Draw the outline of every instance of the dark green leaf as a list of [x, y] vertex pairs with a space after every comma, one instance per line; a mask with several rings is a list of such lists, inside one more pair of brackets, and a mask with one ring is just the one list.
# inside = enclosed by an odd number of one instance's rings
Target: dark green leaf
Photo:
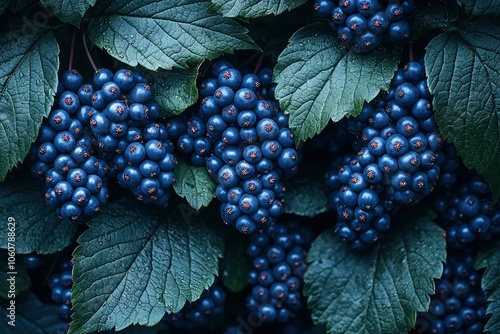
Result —
[[482, 282], [482, 286], [483, 290], [492, 290], [488, 299], [489, 303], [487, 309], [487, 313], [492, 315], [485, 327], [486, 332], [500, 333], [500, 243], [497, 240], [490, 242], [482, 248], [476, 258], [475, 269], [477, 270], [487, 268], [483, 275]]
[[216, 185], [208, 173], [205, 167], [198, 167], [187, 163], [182, 160], [179, 160], [174, 172], [175, 172], [176, 181], [173, 186], [176, 193], [180, 196], [186, 199], [191, 206], [192, 207], [198, 210], [203, 206], [208, 206], [214, 197]]
[[500, 17], [500, 5], [498, 0], [458, 0], [459, 3], [464, 6], [468, 14], [473, 17], [480, 16], [486, 16], [490, 15], [494, 17]]
[[212, 0], [212, 5], [211, 7], [224, 16], [229, 17], [255, 18], [272, 14], [277, 15], [282, 13], [286, 10], [290, 10], [299, 6], [306, 2], [308, 0], [231, 0], [227, 1], [221, 0]]
[[320, 169], [317, 165], [313, 165], [302, 163], [299, 166], [299, 171], [293, 179], [285, 182], [286, 190], [285, 202], [284, 209], [286, 213], [295, 214], [301, 216], [313, 217], [328, 210], [328, 193], [324, 179], [324, 171]]
[[153, 99], [160, 107], [160, 117], [164, 118], [182, 113], [186, 109], [197, 101], [198, 97], [198, 92], [196, 82], [199, 66], [195, 66], [187, 69], [174, 69], [167, 71], [163, 70], [159, 70], [148, 77], [150, 84], [152, 85]]
[[499, 113], [500, 99], [499, 89], [500, 83], [500, 24], [486, 20], [467, 22], [457, 31], [442, 34], [430, 40], [425, 57], [425, 63], [428, 75], [429, 88], [434, 97], [433, 101], [436, 112], [436, 120], [444, 137], [455, 144], [459, 153], [467, 167], [476, 169], [489, 182], [495, 198], [500, 197], [500, 149]]
[[0, 248], [4, 249], [8, 249], [8, 229], [9, 225], [8, 218], [10, 217], [14, 220], [15, 226], [15, 238], [16, 250], [18, 253], [27, 254], [36, 251], [41, 254], [50, 254], [61, 250], [71, 244], [74, 239], [77, 232], [77, 225], [68, 221], [59, 219], [55, 212], [55, 208], [47, 205], [44, 198], [44, 191], [43, 187], [30, 177], [26, 176], [6, 180], [0, 184], [0, 216], [5, 217], [0, 223]]
[[408, 333], [416, 321], [416, 312], [427, 311], [430, 301], [429, 295], [434, 291], [434, 278], [440, 277], [446, 256], [445, 240], [442, 236], [443, 230], [433, 223], [431, 213], [418, 208], [406, 215], [397, 217], [393, 221], [393, 228], [388, 232], [384, 241], [366, 252], [351, 251], [335, 234], [332, 228], [322, 233], [313, 243], [308, 256], [309, 267], [304, 278], [305, 282], [304, 291], [308, 298], [308, 306], [312, 311], [312, 318], [316, 324], [326, 324], [328, 333], [368, 333], [372, 334], [399, 333]]
[[10, 5], [12, 1], [13, 0], [1, 0], [0, 3], [0, 15], [4, 13], [5, 11]]
[[450, 21], [454, 20], [457, 16], [455, 4], [447, 0], [435, 0], [431, 2], [419, 1], [415, 2], [416, 9], [411, 18], [411, 34], [414, 39], [418, 39], [426, 37], [434, 37], [436, 28], [442, 30], [448, 27]]
[[66, 23], [70, 23], [78, 27], [80, 26], [80, 22], [85, 13], [90, 6], [94, 6], [97, 0], [41, 0], [41, 3], [45, 6], [50, 8], [53, 12], [61, 21]]
[[73, 321], [70, 328], [70, 333], [90, 332], [108, 330], [114, 327], [119, 330], [134, 324], [151, 326], [159, 322], [166, 312], [178, 312], [187, 301], [192, 301], [198, 298], [204, 289], [212, 285], [218, 272], [218, 258], [222, 256], [222, 248], [221, 239], [212, 230], [208, 229], [201, 216], [194, 210], [186, 212], [182, 204], [177, 207], [171, 206], [167, 211], [145, 205], [139, 202], [123, 199], [106, 205], [78, 240], [80, 244], [74, 252], [75, 265], [73, 271], [74, 282], [73, 289]]
[[9, 325], [8, 321], [11, 321], [7, 308], [10, 301], [2, 301], [0, 304], [0, 317], [3, 319], [0, 322], [0, 333], [7, 334], [11, 333], [14, 334], [23, 333], [36, 334], [59, 333], [61, 322], [59, 315], [59, 305], [52, 302], [46, 304], [42, 303], [34, 293], [30, 292], [26, 292], [15, 298], [15, 327]]
[[2, 138], [2, 144], [0, 148], [0, 180], [3, 180], [10, 169], [25, 158], [29, 151], [31, 145], [36, 138], [44, 116], [48, 115], [57, 86], [57, 72], [59, 65], [59, 47], [51, 32], [44, 32], [36, 30], [25, 22], [18, 21], [5, 23], [3, 20], [0, 24], [0, 51], [0, 91], [0, 138]]
[[205, 59], [215, 58], [225, 53], [229, 53], [239, 49], [259, 49], [247, 35], [247, 29], [230, 19], [208, 13], [209, 0], [200, 1], [196, 0], [163, 1], [159, 2], [155, 0], [113, 0], [99, 3], [96, 16], [92, 18], [89, 24], [89, 36], [93, 43], [109, 52], [112, 56], [132, 66], [139, 64], [149, 69], [155, 70], [160, 67], [167, 69], [174, 67], [185, 68], [190, 64], [197, 64]]
[[23, 256], [15, 253], [16, 249], [16, 244], [12, 243], [8, 250], [0, 250], [0, 298], [5, 299], [14, 299], [20, 292], [28, 290], [31, 284], [30, 278], [26, 269], [22, 262]]
[[241, 235], [231, 235], [226, 239], [224, 256], [221, 262], [221, 276], [223, 284], [231, 291], [237, 293], [242, 291], [248, 284], [248, 274], [251, 268], [251, 264], [246, 253], [248, 242], [248, 237]]
[[357, 55], [342, 47], [338, 38], [323, 22], [303, 27], [293, 35], [288, 46], [280, 55], [274, 73], [274, 79], [278, 84], [276, 88], [276, 96], [280, 101], [280, 106], [290, 114], [289, 124], [297, 140], [305, 140], [321, 132], [330, 119], [337, 121], [348, 115], [358, 115], [365, 101], [370, 101], [378, 94], [381, 89], [387, 89], [395, 71], [401, 54], [399, 49], [388, 50], [380, 48], [369, 54]]

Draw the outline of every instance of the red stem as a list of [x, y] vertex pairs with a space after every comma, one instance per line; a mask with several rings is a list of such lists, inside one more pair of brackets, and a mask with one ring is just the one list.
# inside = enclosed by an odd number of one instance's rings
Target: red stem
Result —
[[74, 53], [75, 48], [76, 32], [76, 28], [73, 33], [71, 45], [70, 52], [69, 66], [69, 70], [71, 70], [73, 69], [73, 65]]
[[88, 59], [91, 65], [95, 72], [99, 71], [98, 70], [98, 68], [93, 60], [93, 59], [88, 48], [86, 40], [85, 33], [82, 33], [82, 37], [85, 51]]
[[256, 74], [259, 70], [262, 64], [264, 58], [266, 54], [266, 50], [264, 48], [263, 50], [256, 65], [254, 69], [253, 74]]
[[409, 61], [412, 62], [413, 60], [413, 46], [411, 42], [409, 45]]

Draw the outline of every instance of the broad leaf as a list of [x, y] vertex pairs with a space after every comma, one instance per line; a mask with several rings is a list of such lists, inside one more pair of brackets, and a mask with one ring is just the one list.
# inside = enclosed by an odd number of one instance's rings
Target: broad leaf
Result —
[[198, 167], [187, 163], [182, 160], [179, 160], [174, 172], [175, 172], [176, 181], [173, 186], [176, 193], [180, 196], [186, 199], [191, 206], [192, 207], [198, 210], [203, 206], [208, 206], [214, 197], [216, 185], [208, 173], [205, 167]]
[[97, 0], [41, 0], [41, 2], [44, 6], [49, 7], [58, 18], [62, 21], [66, 23], [70, 23], [78, 27], [80, 26], [80, 22], [85, 13], [90, 6], [94, 6]]
[[25, 158], [29, 151], [31, 144], [35, 141], [43, 117], [48, 115], [57, 87], [57, 72], [59, 65], [59, 47], [51, 32], [39, 31], [19, 20], [6, 22], [4, 20], [0, 25], [0, 50], [3, 50], [0, 54], [0, 80], [0, 137], [2, 141], [0, 148], [0, 180], [3, 180], [10, 169]]
[[8, 300], [15, 299], [19, 292], [28, 290], [31, 284], [30, 278], [26, 269], [23, 263], [23, 256], [15, 253], [16, 246], [15, 242], [10, 245], [9, 250], [0, 250], [0, 298]]
[[280, 55], [274, 71], [274, 81], [278, 83], [275, 94], [280, 101], [281, 108], [290, 114], [289, 123], [297, 141], [310, 138], [319, 133], [327, 124], [330, 119], [337, 121], [348, 115], [358, 115], [365, 101], [370, 101], [378, 94], [381, 89], [387, 89], [395, 71], [401, 54], [399, 49], [388, 50], [381, 47], [368, 54], [359, 55], [348, 51], [341, 45], [337, 35], [322, 23], [317, 23], [305, 27], [294, 33], [289, 44]]
[[212, 0], [212, 8], [224, 16], [231, 17], [256, 18], [272, 14], [277, 15], [282, 13], [286, 10], [290, 10], [299, 6], [306, 2], [308, 0], [231, 0], [227, 1], [221, 0]]
[[500, 17], [500, 6], [497, 0], [458, 0], [459, 3], [464, 6], [468, 14], [473, 17], [480, 16], [487, 16], [489, 15], [495, 17]]
[[500, 132], [500, 96], [499, 92], [500, 80], [500, 24], [485, 20], [466, 23], [457, 31], [442, 34], [430, 40], [425, 57], [425, 63], [428, 75], [428, 82], [429, 88], [434, 97], [433, 103], [436, 111], [436, 120], [444, 137], [454, 143], [460, 155], [467, 167], [476, 169], [489, 182], [496, 200], [500, 195]]
[[385, 240], [367, 252], [355, 252], [341, 242], [338, 236], [334, 233], [333, 228], [325, 231], [314, 241], [308, 256], [309, 267], [304, 277], [305, 283], [304, 292], [308, 297], [308, 306], [312, 311], [312, 318], [316, 324], [326, 324], [327, 333], [368, 333], [373, 334], [408, 333], [416, 321], [416, 312], [427, 311], [430, 301], [430, 295], [434, 289], [434, 278], [440, 277], [446, 256], [445, 240], [442, 236], [443, 230], [433, 223], [431, 213], [419, 211], [417, 216], [415, 211], [393, 220], [393, 227], [386, 236]]
[[166, 312], [178, 312], [187, 301], [192, 301], [198, 298], [203, 290], [211, 286], [218, 271], [218, 258], [222, 256], [221, 238], [208, 228], [196, 210], [189, 216], [184, 215], [183, 208], [171, 207], [166, 211], [125, 199], [108, 204], [90, 224], [90, 229], [84, 232], [78, 240], [79, 245], [74, 252], [73, 319], [69, 333], [101, 331], [108, 330], [114, 327], [119, 330], [134, 324], [151, 326], [159, 322]]
[[77, 232], [77, 225], [66, 220], [60, 220], [55, 212], [55, 208], [46, 204], [44, 197], [45, 192], [42, 186], [29, 176], [22, 177], [10, 178], [0, 184], [0, 216], [5, 218], [0, 223], [0, 248], [4, 249], [8, 248], [8, 238], [9, 218], [15, 225], [15, 236], [16, 252], [26, 254], [36, 251], [41, 254], [49, 254], [54, 253], [63, 249], [72, 243]]
[[15, 298], [15, 327], [8, 323], [13, 320], [9, 317], [10, 313], [7, 309], [9, 301], [2, 301], [0, 304], [0, 317], [3, 319], [0, 322], [0, 333], [10, 333], [14, 334], [21, 333], [38, 334], [59, 333], [62, 321], [59, 315], [59, 305], [52, 302], [44, 303], [32, 292], [26, 292]]
[[324, 176], [324, 171], [315, 165], [301, 163], [299, 166], [299, 172], [290, 181], [285, 181], [286, 191], [284, 209], [286, 213], [295, 214], [301, 216], [313, 217], [328, 210], [328, 191], [325, 185]]
[[168, 71], [160, 70], [151, 75], [148, 79], [153, 88], [152, 90], [153, 94], [152, 99], [160, 106], [160, 117], [163, 118], [180, 114], [190, 106], [196, 102], [198, 98], [198, 91], [196, 86], [196, 82], [199, 66], [194, 66], [187, 69], [173, 69]]
[[486, 332], [500, 333], [500, 243], [497, 241], [492, 241], [482, 248], [476, 258], [475, 269], [477, 270], [487, 268], [483, 275], [482, 282], [482, 286], [483, 290], [491, 290], [491, 293], [488, 299], [489, 303], [487, 309], [487, 313], [492, 315], [485, 327]]
[[200, 63], [205, 59], [215, 58], [225, 53], [230, 53], [238, 49], [259, 49], [247, 35], [247, 29], [232, 20], [208, 12], [210, 1], [188, 0], [171, 1], [141, 0], [113, 0], [100, 2], [97, 6], [96, 15], [91, 18], [88, 29], [90, 40], [99, 47], [103, 48], [113, 56], [121, 61], [133, 66], [139, 64], [149, 69], [155, 70], [160, 67], [167, 69], [174, 67], [185, 68], [190, 64]]
[[231, 291], [237, 293], [242, 291], [248, 284], [248, 274], [251, 268], [251, 264], [246, 253], [248, 242], [248, 238], [243, 235], [231, 235], [226, 239], [224, 256], [221, 262], [221, 276], [223, 284]]

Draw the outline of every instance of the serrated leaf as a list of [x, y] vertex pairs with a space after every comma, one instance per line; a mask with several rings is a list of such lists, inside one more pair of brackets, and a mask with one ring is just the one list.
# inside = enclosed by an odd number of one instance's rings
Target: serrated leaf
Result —
[[216, 185], [208, 173], [205, 167], [194, 166], [182, 160], [179, 160], [174, 172], [176, 180], [173, 186], [176, 193], [180, 196], [186, 199], [191, 206], [192, 207], [197, 210], [204, 206], [208, 206], [214, 197]]
[[218, 271], [218, 258], [222, 256], [221, 238], [208, 228], [201, 216], [195, 211], [186, 216], [181, 207], [171, 207], [166, 211], [124, 198], [109, 204], [97, 215], [90, 225], [90, 229], [84, 232], [78, 240], [80, 245], [74, 251], [75, 265], [73, 269], [74, 282], [72, 299], [74, 314], [69, 333], [88, 333], [115, 328], [119, 330], [134, 324], [151, 326], [159, 322], [166, 312], [178, 312], [187, 301], [192, 301], [198, 298], [203, 290], [211, 286]]
[[500, 243], [496, 240], [489, 243], [481, 249], [476, 258], [475, 268], [476, 270], [485, 269], [482, 280], [482, 286], [483, 290], [491, 290], [491, 293], [488, 299], [489, 303], [487, 309], [487, 314], [491, 314], [491, 317], [485, 327], [485, 332], [500, 333]]
[[246, 253], [246, 251], [248, 244], [248, 238], [239, 235], [237, 236], [231, 235], [226, 239], [224, 256], [221, 262], [221, 278], [224, 285], [227, 288], [231, 291], [237, 293], [242, 291], [248, 284], [248, 274], [251, 268], [251, 264]]
[[312, 311], [312, 318], [316, 324], [325, 324], [328, 333], [368, 333], [373, 334], [408, 333], [415, 324], [417, 312], [427, 311], [430, 301], [430, 295], [434, 289], [434, 278], [440, 277], [446, 257], [446, 249], [445, 240], [442, 236], [443, 230], [431, 221], [433, 217], [429, 212], [416, 210], [393, 220], [393, 228], [387, 233], [384, 241], [366, 252], [356, 252], [340, 241], [333, 228], [325, 231], [314, 241], [308, 255], [309, 267], [304, 277], [304, 292], [308, 297], [308, 306]]
[[8, 250], [0, 250], [0, 298], [8, 300], [13, 299], [21, 292], [30, 289], [31, 281], [25, 266], [23, 265], [22, 256], [15, 253], [16, 249], [15, 241]]
[[261, 17], [272, 14], [277, 15], [281, 14], [286, 10], [290, 10], [299, 6], [306, 2], [308, 0], [231, 0], [227, 1], [223, 0], [212, 0], [212, 5], [210, 8], [215, 10], [219, 13], [226, 17], [231, 17], [254, 18]]
[[500, 5], [498, 0], [458, 0], [459, 3], [465, 7], [467, 13], [472, 17], [483, 16], [487, 16], [489, 15], [495, 17], [500, 17]]
[[152, 90], [153, 94], [152, 99], [160, 106], [160, 117], [165, 118], [176, 115], [181, 113], [198, 100], [198, 92], [196, 82], [199, 66], [193, 66], [187, 69], [183, 69], [159, 70], [149, 77], [149, 81], [153, 88]]
[[360, 55], [348, 51], [341, 45], [337, 35], [322, 23], [317, 23], [305, 27], [294, 33], [289, 44], [280, 55], [274, 71], [274, 80], [277, 84], [275, 95], [279, 99], [281, 108], [290, 114], [289, 124], [297, 140], [306, 140], [321, 132], [330, 119], [337, 121], [348, 115], [358, 115], [365, 101], [370, 101], [378, 94], [381, 89], [387, 89], [396, 69], [401, 53], [399, 49], [387, 50], [379, 47], [375, 51], [368, 54]]
[[328, 210], [328, 192], [324, 180], [324, 172], [318, 166], [314, 165], [301, 163], [297, 175], [290, 180], [285, 182], [286, 192], [284, 207], [285, 213], [294, 214], [301, 216], [313, 217]]
[[17, 20], [0, 23], [0, 50], [3, 50], [0, 54], [0, 80], [0, 137], [2, 141], [0, 148], [0, 180], [3, 180], [10, 169], [25, 158], [29, 151], [31, 144], [35, 141], [43, 117], [48, 115], [57, 87], [57, 72], [59, 65], [59, 47], [51, 32], [46, 32], [27, 27], [27, 23]]
[[23, 333], [36, 334], [59, 333], [61, 325], [61, 320], [59, 316], [59, 305], [52, 302], [45, 304], [32, 292], [26, 292], [15, 298], [15, 327], [8, 323], [13, 318], [9, 318], [10, 311], [7, 310], [9, 301], [1, 301], [0, 316], [2, 320], [0, 323], [0, 333], [6, 334], [10, 333], [14, 334]]
[[24, 177], [10, 178], [0, 184], [0, 217], [6, 217], [0, 221], [0, 248], [7, 249], [10, 240], [8, 235], [9, 229], [9, 217], [15, 224], [15, 236], [16, 252], [26, 254], [36, 251], [41, 254], [51, 254], [61, 250], [71, 244], [75, 237], [78, 229], [77, 225], [65, 220], [60, 220], [55, 213], [55, 208], [50, 206], [45, 203], [44, 194], [45, 192], [42, 186], [29, 176]]
[[467, 167], [476, 169], [489, 183], [495, 198], [498, 199], [500, 195], [500, 140], [499, 117], [500, 96], [499, 92], [500, 80], [500, 25], [496, 22], [489, 21], [485, 19], [480, 21], [467, 22], [457, 31], [442, 34], [434, 38], [429, 42], [425, 56], [425, 63], [428, 75], [428, 82], [429, 88], [434, 97], [433, 104], [436, 111], [435, 118], [442, 134], [445, 138], [454, 143], [459, 154]]
[[187, 0], [172, 1], [140, 0], [114, 0], [99, 3], [96, 16], [91, 18], [88, 29], [90, 40], [99, 47], [103, 48], [114, 57], [132, 66], [139, 64], [149, 69], [155, 70], [160, 67], [167, 69], [174, 67], [185, 68], [190, 64], [200, 63], [205, 59], [215, 58], [225, 53], [230, 53], [238, 49], [259, 49], [256, 45], [247, 35], [248, 30], [233, 20], [209, 13], [208, 8], [211, 1]]
[[72, 24], [79, 28], [82, 17], [90, 6], [94, 6], [97, 0], [41, 0], [40, 2], [45, 6], [50, 8], [57, 17], [63, 22]]

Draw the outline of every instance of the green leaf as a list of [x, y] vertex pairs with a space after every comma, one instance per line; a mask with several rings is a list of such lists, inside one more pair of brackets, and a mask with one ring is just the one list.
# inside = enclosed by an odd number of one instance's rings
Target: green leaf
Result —
[[487, 16], [500, 17], [500, 5], [498, 0], [457, 0], [461, 5], [465, 7], [466, 12], [472, 17], [483, 16]]
[[0, 216], [5, 218], [0, 221], [0, 248], [7, 249], [10, 241], [8, 233], [13, 224], [9, 224], [9, 220], [15, 224], [15, 238], [16, 252], [26, 254], [36, 251], [41, 254], [50, 254], [61, 250], [70, 245], [74, 239], [78, 229], [77, 225], [65, 220], [60, 220], [55, 213], [55, 208], [47, 205], [44, 198], [44, 188], [29, 176], [24, 177], [10, 178], [0, 184]]
[[236, 235], [232, 234], [226, 239], [224, 256], [221, 262], [221, 278], [224, 285], [227, 288], [231, 291], [237, 293], [245, 289], [248, 284], [248, 274], [251, 269], [251, 264], [246, 253], [248, 245], [248, 237], [241, 235]]
[[10, 311], [6, 310], [9, 305], [10, 301], [1, 301], [0, 316], [3, 319], [0, 322], [0, 333], [11, 333], [15, 334], [20, 333], [41, 334], [54, 333], [60, 332], [61, 320], [59, 316], [59, 305], [52, 302], [46, 304], [42, 303], [38, 297], [32, 292], [26, 292], [15, 298], [15, 327], [9, 324], [12, 318], [9, 318]]
[[208, 173], [205, 167], [198, 167], [187, 163], [182, 160], [179, 160], [174, 172], [176, 179], [173, 186], [176, 193], [187, 200], [190, 205], [197, 210], [204, 206], [208, 206], [214, 197], [216, 185]]
[[381, 89], [387, 89], [396, 69], [401, 53], [399, 49], [388, 50], [380, 48], [368, 54], [358, 55], [343, 48], [338, 38], [323, 22], [307, 26], [294, 33], [289, 44], [280, 55], [274, 71], [274, 81], [278, 83], [275, 95], [279, 99], [281, 108], [290, 114], [289, 123], [297, 141], [308, 139], [321, 132], [330, 119], [337, 121], [348, 115], [356, 115], [360, 112], [365, 101], [370, 101], [378, 94]]
[[286, 10], [290, 10], [299, 6], [306, 2], [308, 0], [231, 0], [227, 1], [223, 0], [212, 0], [212, 5], [210, 8], [215, 10], [219, 13], [226, 17], [231, 17], [254, 18], [261, 17], [272, 14], [277, 15], [281, 14]]
[[198, 92], [196, 82], [199, 66], [194, 66], [187, 69], [177, 69], [175, 68], [167, 71], [163, 70], [159, 70], [148, 77], [149, 82], [153, 87], [152, 92], [153, 94], [152, 99], [160, 106], [160, 117], [165, 118], [180, 114], [190, 106], [196, 102], [198, 98]]
[[247, 35], [248, 30], [234, 21], [208, 12], [209, 0], [181, 0], [177, 1], [135, 0], [112, 0], [99, 3], [96, 16], [91, 18], [88, 29], [90, 40], [99, 47], [103, 48], [114, 57], [121, 61], [133, 66], [139, 64], [149, 69], [155, 70], [160, 67], [167, 69], [174, 67], [185, 68], [190, 64], [196, 64], [201, 62], [205, 59], [215, 58], [225, 53], [230, 53], [237, 49], [259, 49]]
[[80, 245], [74, 251], [73, 319], [69, 333], [91, 332], [108, 330], [114, 327], [119, 330], [134, 324], [151, 326], [159, 322], [166, 312], [178, 312], [187, 301], [192, 301], [198, 298], [203, 290], [211, 286], [218, 271], [218, 258], [222, 256], [222, 243], [220, 237], [207, 227], [199, 213], [193, 210], [186, 215], [185, 208], [172, 206], [166, 211], [124, 198], [109, 204], [91, 222], [90, 229], [84, 232], [78, 240]]
[[285, 182], [286, 190], [284, 209], [286, 213], [295, 214], [301, 216], [313, 217], [328, 210], [328, 191], [325, 184], [324, 177], [325, 171], [316, 165], [301, 163], [297, 175], [290, 180]]
[[444, 137], [455, 144], [458, 152], [467, 167], [476, 169], [488, 181], [496, 200], [500, 195], [500, 145], [499, 114], [500, 98], [499, 90], [500, 82], [500, 24], [484, 19], [476, 22], [465, 22], [460, 30], [441, 34], [430, 41], [427, 47], [425, 58], [429, 88], [434, 97], [433, 104], [436, 111], [435, 117], [441, 132]]
[[31, 281], [25, 266], [23, 264], [21, 255], [15, 253], [16, 249], [14, 242], [8, 250], [0, 250], [0, 298], [5, 299], [14, 299], [20, 292], [28, 290], [31, 284]]
[[59, 65], [59, 47], [51, 32], [44, 32], [37, 30], [30, 30], [26, 23], [18, 20], [0, 23], [0, 50], [3, 50], [0, 54], [0, 80], [0, 137], [2, 141], [0, 148], [0, 180], [3, 180], [10, 169], [25, 158], [38, 133], [43, 117], [48, 115], [57, 87], [57, 72]]
[[478, 270], [486, 268], [486, 270], [483, 275], [482, 282], [482, 286], [483, 290], [492, 290], [492, 291], [488, 299], [489, 303], [487, 309], [487, 314], [491, 314], [491, 317], [485, 327], [485, 332], [500, 333], [500, 242], [496, 240], [487, 244], [481, 249], [476, 258], [475, 269]]
[[445, 239], [441, 235], [445, 232], [431, 221], [434, 215], [420, 207], [393, 220], [393, 227], [386, 235], [385, 240], [366, 252], [353, 251], [339, 239], [332, 228], [322, 233], [313, 243], [308, 255], [309, 267], [304, 277], [304, 292], [308, 297], [308, 306], [312, 311], [312, 318], [316, 324], [326, 324], [327, 333], [408, 333], [416, 321], [416, 312], [426, 311], [430, 303], [430, 296], [434, 289], [434, 278], [440, 277], [446, 257]]
[[82, 17], [90, 6], [94, 6], [97, 0], [41, 0], [41, 2], [44, 6], [49, 7], [58, 18], [63, 22], [72, 24], [79, 28]]

